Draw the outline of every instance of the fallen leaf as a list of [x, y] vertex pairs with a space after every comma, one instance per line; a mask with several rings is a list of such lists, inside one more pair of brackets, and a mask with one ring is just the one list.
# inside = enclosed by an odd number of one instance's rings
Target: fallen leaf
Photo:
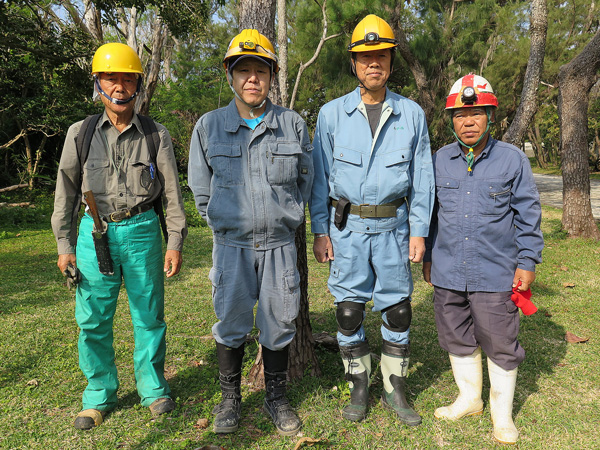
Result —
[[565, 340], [569, 343], [584, 343], [590, 340], [588, 339], [590, 338], [583, 338], [579, 337], [572, 333], [567, 331], [566, 335], [565, 336]]
[[31, 386], [35, 387], [39, 386], [39, 384], [38, 380], [34, 379], [32, 379], [26, 383], [27, 386]]
[[570, 282], [565, 282], [564, 284], [563, 282], [563, 287], [568, 288], [574, 288], [575, 286], [575, 284]]
[[294, 448], [294, 450], [298, 450], [304, 443], [312, 444], [326, 441], [326, 439], [318, 439], [307, 437], [302, 437], [296, 444]]
[[569, 270], [566, 266], [562, 266], [561, 265], [560, 270], [565, 271], [565, 272]]
[[204, 418], [199, 418], [196, 423], [196, 427], [201, 429], [205, 429], [207, 428], [209, 423], [208, 419]]

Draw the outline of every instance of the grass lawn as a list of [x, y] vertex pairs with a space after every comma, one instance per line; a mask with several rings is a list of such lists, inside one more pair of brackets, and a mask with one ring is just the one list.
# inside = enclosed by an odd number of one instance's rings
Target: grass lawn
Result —
[[[340, 410], [349, 398], [339, 355], [320, 348], [316, 350], [324, 375], [320, 378], [307, 377], [290, 385], [289, 398], [305, 423], [298, 437], [281, 438], [261, 409], [263, 394], [245, 385], [241, 429], [231, 436], [213, 434], [211, 409], [220, 401], [216, 356], [210, 331], [214, 318], [208, 272], [211, 266], [211, 234], [206, 227], [193, 227], [186, 242], [182, 274], [166, 282], [166, 319], [168, 326], [167, 376], [178, 406], [171, 416], [152, 419], [147, 408], [141, 408], [135, 387], [132, 363], [133, 340], [126, 295], [122, 290], [114, 326], [114, 340], [120, 379], [119, 406], [99, 428], [86, 432], [76, 431], [71, 424], [81, 405], [81, 395], [86, 383], [78, 367], [77, 346], [78, 329], [74, 319], [75, 293], [68, 291], [56, 265], [56, 248], [49, 224], [50, 202], [45, 200], [34, 211], [10, 212], [0, 209], [0, 449], [200, 449], [204, 448], [245, 449], [294, 449], [303, 436], [317, 441], [301, 444], [301, 448], [322, 449], [490, 449], [503, 447], [494, 443], [488, 403], [489, 381], [484, 377], [485, 414], [450, 423], [434, 420], [434, 408], [451, 403], [457, 393], [447, 356], [438, 346], [433, 314], [432, 289], [422, 281], [419, 265], [414, 266], [415, 290], [413, 301], [412, 356], [408, 380], [409, 400], [423, 417], [423, 425], [412, 428], [402, 425], [378, 403], [382, 388], [381, 371], [374, 360], [369, 415], [363, 423], [344, 422]], [[544, 208], [543, 229], [546, 241], [543, 264], [539, 268], [532, 299], [540, 310], [534, 316], [522, 317], [520, 339], [528, 355], [520, 368], [514, 406], [515, 423], [521, 434], [517, 449], [598, 449], [597, 432], [600, 421], [600, 357], [599, 353], [600, 243], [568, 239], [560, 229], [560, 210]], [[327, 266], [315, 263], [309, 250], [311, 319], [314, 332], [336, 333], [332, 296], [326, 290]], [[380, 354], [379, 313], [367, 314], [366, 326], [373, 354]], [[248, 344], [244, 368], [245, 375], [251, 367], [257, 348]], [[589, 339], [588, 343], [570, 344], [565, 341], [567, 331]]]

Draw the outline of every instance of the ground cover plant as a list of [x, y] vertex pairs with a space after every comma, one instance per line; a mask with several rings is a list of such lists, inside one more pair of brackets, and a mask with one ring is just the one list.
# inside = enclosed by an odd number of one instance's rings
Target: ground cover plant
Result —
[[[178, 406], [171, 416], [152, 419], [147, 408], [141, 408], [135, 388], [132, 363], [133, 340], [126, 295], [122, 291], [114, 325], [116, 360], [120, 376], [119, 406], [99, 428], [84, 433], [72, 427], [86, 382], [78, 367], [77, 350], [78, 329], [74, 319], [74, 291], [68, 291], [56, 267], [56, 248], [50, 228], [51, 200], [36, 203], [35, 213], [0, 210], [0, 449], [54, 450], [85, 449], [198, 449], [212, 445], [226, 449], [294, 449], [304, 436], [317, 442], [300, 444], [303, 449], [491, 449], [503, 447], [493, 442], [488, 402], [489, 381], [484, 377], [485, 414], [450, 423], [434, 420], [433, 409], [452, 402], [457, 392], [446, 354], [438, 346], [433, 316], [432, 289], [422, 281], [419, 265], [414, 265], [415, 293], [413, 300], [412, 353], [408, 387], [409, 400], [423, 417], [423, 425], [413, 428], [402, 425], [378, 403], [382, 388], [378, 359], [374, 357], [369, 414], [363, 423], [344, 422], [340, 410], [349, 398], [339, 355], [324, 348], [316, 349], [323, 374], [322, 378], [307, 377], [290, 385], [289, 398], [305, 424], [298, 436], [281, 438], [262, 410], [263, 393], [245, 384], [241, 429], [228, 436], [212, 434], [212, 409], [219, 401], [218, 371], [211, 329], [214, 319], [208, 274], [211, 264], [212, 239], [208, 227], [192, 227], [184, 248], [184, 264], [181, 274], [166, 283], [166, 318], [168, 326], [166, 373]], [[600, 243], [567, 238], [560, 230], [560, 210], [544, 208], [542, 225], [546, 242], [543, 265], [539, 266], [532, 299], [540, 310], [534, 316], [522, 317], [520, 339], [528, 355], [520, 368], [514, 406], [515, 423], [521, 434], [517, 449], [597, 449], [597, 428], [600, 421], [600, 357], [599, 353]], [[336, 327], [332, 299], [326, 288], [327, 265], [318, 265], [311, 256], [312, 237], [308, 235], [312, 331], [335, 334]], [[373, 355], [380, 354], [379, 313], [367, 314], [366, 326]], [[248, 373], [257, 351], [256, 344], [249, 344], [244, 362], [244, 376]], [[568, 343], [565, 339], [567, 332], [589, 339], [586, 343]]]

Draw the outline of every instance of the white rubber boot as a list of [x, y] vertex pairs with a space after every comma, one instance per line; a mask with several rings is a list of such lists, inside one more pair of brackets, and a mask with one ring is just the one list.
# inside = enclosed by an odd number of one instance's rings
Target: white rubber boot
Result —
[[483, 408], [483, 402], [481, 398], [483, 373], [482, 372], [482, 363], [481, 348], [478, 348], [472, 355], [461, 357], [451, 354], [449, 356], [455, 381], [459, 389], [459, 395], [453, 404], [449, 406], [437, 408], [433, 414], [437, 419], [456, 420], [466, 416], [482, 414]]
[[498, 366], [488, 358], [488, 367], [490, 382], [490, 404], [491, 414], [494, 430], [493, 434], [496, 441], [505, 444], [513, 444], [517, 442], [519, 434], [513, 422], [512, 415], [513, 401], [517, 375], [517, 368], [507, 371]]

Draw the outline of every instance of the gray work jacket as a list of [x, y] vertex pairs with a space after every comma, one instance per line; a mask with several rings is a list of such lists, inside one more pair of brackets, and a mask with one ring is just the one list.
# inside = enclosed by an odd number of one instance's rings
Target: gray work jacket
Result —
[[65, 141], [57, 175], [54, 209], [52, 217], [52, 226], [57, 242], [58, 254], [74, 253], [77, 240], [76, 228], [77, 224], [76, 196], [89, 190], [93, 191], [100, 215], [107, 216], [113, 212], [145, 204], [151, 204], [160, 194], [164, 185], [163, 200], [166, 212], [166, 219], [168, 234], [168, 249], [181, 251], [187, 231], [184, 208], [179, 184], [178, 173], [170, 135], [165, 127], [156, 123], [160, 139], [160, 146], [157, 152], [156, 163], [161, 177], [156, 176], [140, 121], [135, 113], [130, 124], [121, 133], [113, 126], [105, 112], [97, 124], [90, 146], [89, 154], [84, 164], [83, 177], [80, 184], [80, 164], [76, 148], [76, 139], [82, 125], [83, 121], [73, 124], [69, 129]]
[[312, 147], [305, 122], [296, 112], [273, 104], [268, 99], [263, 121], [252, 131], [238, 113], [234, 99], [228, 106], [208, 113], [200, 118], [193, 131], [190, 148], [188, 177], [189, 185], [194, 194], [197, 208], [202, 217], [206, 219], [213, 232], [215, 242], [238, 247], [264, 250], [276, 248], [293, 241], [296, 229], [303, 222], [306, 203], [309, 197], [313, 178]]

